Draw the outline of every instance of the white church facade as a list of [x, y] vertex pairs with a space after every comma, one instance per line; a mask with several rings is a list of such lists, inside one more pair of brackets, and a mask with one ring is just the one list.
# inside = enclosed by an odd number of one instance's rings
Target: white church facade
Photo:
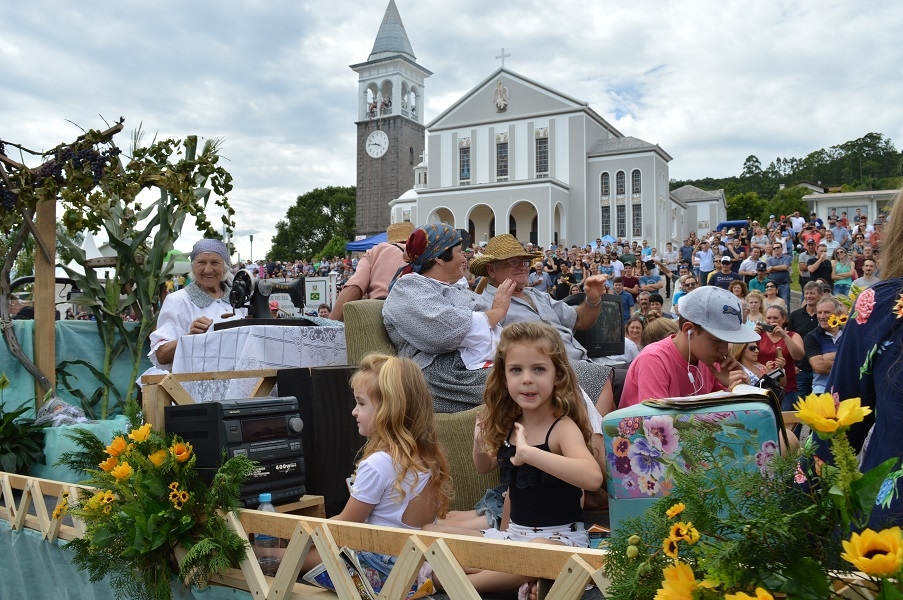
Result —
[[[502, 66], [426, 125], [424, 154], [413, 168], [413, 188], [388, 202], [389, 222], [410, 221], [418, 225], [433, 222], [445, 222], [468, 232], [476, 244], [501, 233], [512, 233], [523, 243], [531, 242], [545, 248], [553, 244], [581, 246], [607, 236], [640, 242], [644, 239], [663, 250], [669, 240], [679, 245], [691, 230], [701, 234], [694, 198], [684, 199], [669, 192], [669, 155], [662, 147], [621, 133], [586, 103]], [[381, 34], [391, 13], [400, 53], [414, 56], [393, 0], [389, 2]], [[714, 211], [704, 209], [706, 220], [714, 227], [727, 209], [722, 205]], [[418, 80], [418, 92], [423, 99], [423, 79]]]

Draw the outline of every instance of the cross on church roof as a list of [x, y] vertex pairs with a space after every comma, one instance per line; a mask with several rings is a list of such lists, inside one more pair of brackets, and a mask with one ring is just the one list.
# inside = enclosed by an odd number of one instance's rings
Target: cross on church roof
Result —
[[511, 56], [511, 54], [506, 54], [504, 48], [501, 49], [501, 54], [496, 56], [495, 58], [497, 59], [501, 59], [501, 67], [504, 68], [505, 62], [505, 58]]

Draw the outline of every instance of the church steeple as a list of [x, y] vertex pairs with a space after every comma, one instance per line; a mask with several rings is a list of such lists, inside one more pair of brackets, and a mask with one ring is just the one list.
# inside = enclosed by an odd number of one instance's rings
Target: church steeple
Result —
[[372, 50], [367, 61], [372, 61], [397, 55], [404, 55], [412, 61], [416, 60], [413, 50], [394, 0], [390, 0], [385, 13]]
[[350, 65], [359, 76], [357, 125], [358, 133], [357, 186], [356, 193], [356, 233], [369, 236], [385, 231], [389, 223], [402, 220], [401, 208], [397, 217], [390, 220], [390, 202], [400, 197], [414, 186], [414, 167], [423, 155], [425, 147], [424, 104], [424, 81], [433, 73], [418, 64], [395, 1], [389, 0], [371, 52], [366, 62]]

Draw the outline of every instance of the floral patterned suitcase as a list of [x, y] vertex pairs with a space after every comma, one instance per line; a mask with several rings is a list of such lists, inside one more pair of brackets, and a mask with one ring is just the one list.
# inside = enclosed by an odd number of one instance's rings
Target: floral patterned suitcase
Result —
[[642, 514], [657, 499], [668, 495], [673, 485], [674, 469], [685, 469], [685, 464], [682, 455], [682, 434], [691, 428], [705, 427], [714, 434], [719, 450], [740, 463], [747, 457], [755, 456], [755, 461], [744, 461], [751, 468], [761, 468], [778, 450], [778, 421], [772, 408], [767, 402], [746, 401], [692, 408], [688, 410], [655, 407], [641, 404], [614, 411], [603, 419], [606, 456], [606, 473], [611, 527], [614, 531], [624, 519]]

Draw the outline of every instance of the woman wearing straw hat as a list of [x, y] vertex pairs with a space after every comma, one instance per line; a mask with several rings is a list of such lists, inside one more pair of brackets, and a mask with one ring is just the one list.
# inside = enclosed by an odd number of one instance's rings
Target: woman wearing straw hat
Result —
[[501, 330], [500, 322], [507, 312], [514, 287], [514, 282], [504, 282], [493, 300], [471, 292], [464, 278], [465, 262], [460, 234], [447, 223], [424, 225], [413, 231], [406, 243], [406, 259], [409, 263], [397, 273], [383, 308], [383, 319], [388, 333], [400, 356], [411, 358], [421, 367], [429, 385], [436, 412], [459, 412], [482, 404], [483, 389]]
[[590, 395], [602, 415], [614, 409], [612, 388], [610, 378], [613, 369], [589, 361], [585, 348], [572, 336], [575, 329], [588, 329], [594, 326], [598, 318], [607, 277], [603, 275], [593, 275], [584, 280], [585, 301], [576, 308], [559, 301], [526, 285], [531, 261], [538, 255], [526, 252], [515, 237], [508, 233], [492, 237], [484, 248], [483, 254], [475, 258], [470, 265], [470, 270], [474, 275], [483, 276], [487, 284], [476, 289], [493, 302], [499, 289], [511, 280], [515, 286], [508, 311], [501, 321], [502, 325], [523, 321], [542, 321], [554, 326], [563, 339], [570, 359], [578, 375], [581, 387]]

